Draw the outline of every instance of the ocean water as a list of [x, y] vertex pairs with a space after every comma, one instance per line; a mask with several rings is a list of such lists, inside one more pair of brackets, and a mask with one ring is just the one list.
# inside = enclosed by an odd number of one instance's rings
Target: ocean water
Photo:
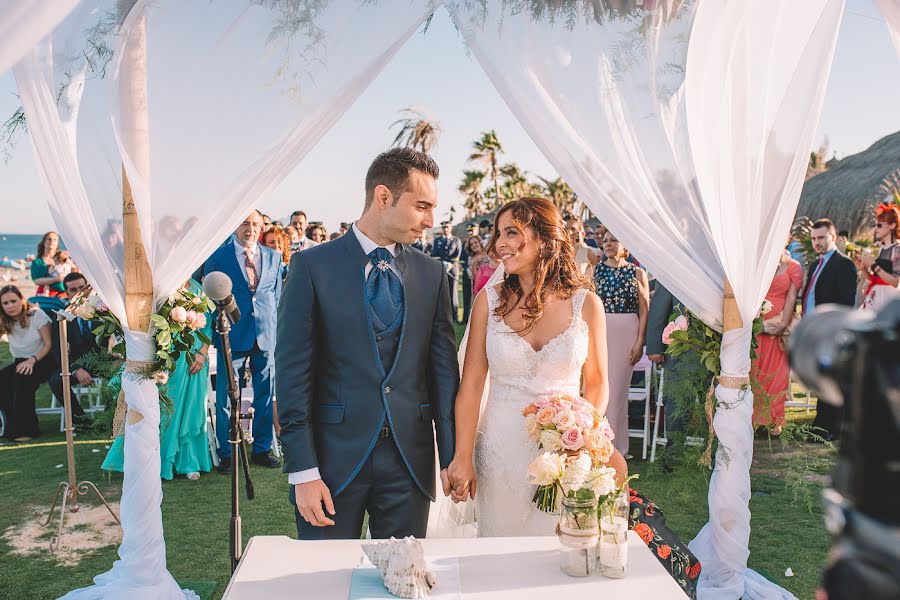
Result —
[[19, 259], [24, 259], [27, 254], [36, 254], [37, 246], [40, 241], [43, 234], [6, 234], [0, 233], [0, 259], [7, 257], [12, 260]]

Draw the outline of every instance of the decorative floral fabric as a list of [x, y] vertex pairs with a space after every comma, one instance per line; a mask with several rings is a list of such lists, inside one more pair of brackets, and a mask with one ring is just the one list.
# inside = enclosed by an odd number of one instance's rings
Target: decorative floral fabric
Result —
[[681, 587], [688, 597], [695, 600], [697, 596], [697, 583], [701, 570], [701, 563], [691, 552], [688, 547], [666, 524], [665, 518], [655, 503], [632, 488], [630, 492], [630, 527], [639, 535], [659, 561]]

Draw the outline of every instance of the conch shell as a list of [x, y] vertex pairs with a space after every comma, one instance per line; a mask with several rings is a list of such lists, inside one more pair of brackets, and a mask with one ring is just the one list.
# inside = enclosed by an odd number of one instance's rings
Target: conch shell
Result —
[[363, 543], [362, 548], [365, 554], [381, 573], [383, 577], [384, 584], [390, 593], [398, 597], [414, 599], [428, 597], [437, 582], [435, 574], [427, 570], [422, 545], [415, 537], [410, 536], [400, 540], [393, 538], [387, 541]]

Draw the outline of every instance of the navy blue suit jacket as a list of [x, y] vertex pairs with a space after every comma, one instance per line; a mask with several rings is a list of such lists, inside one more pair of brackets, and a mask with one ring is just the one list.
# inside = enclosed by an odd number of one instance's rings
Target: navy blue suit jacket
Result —
[[[257, 245], [260, 256], [259, 280], [255, 293], [251, 292], [236, 255], [235, 245], [232, 240], [218, 248], [205, 263], [204, 273], [208, 274], [214, 271], [221, 271], [231, 278], [233, 286], [233, 293], [242, 317], [230, 330], [230, 341], [233, 352], [246, 352], [252, 350], [255, 343], [262, 351], [274, 351], [275, 345], [277, 306], [282, 292], [282, 262], [281, 255], [270, 249], [261, 245]], [[214, 343], [218, 349], [221, 344], [220, 337], [214, 332]]]

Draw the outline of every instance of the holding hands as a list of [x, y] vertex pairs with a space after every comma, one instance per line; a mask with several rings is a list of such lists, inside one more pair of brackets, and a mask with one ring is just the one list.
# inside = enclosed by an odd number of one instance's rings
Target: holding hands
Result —
[[[449, 486], [445, 482], [444, 489], [445, 496], [449, 495], [453, 501], [457, 503], [464, 501], [468, 498], [474, 499], [476, 493], [477, 483], [477, 477], [471, 457], [464, 457], [457, 454], [454, 458], [446, 471], [449, 481]], [[442, 472], [442, 482], [444, 482], [444, 472]]]

